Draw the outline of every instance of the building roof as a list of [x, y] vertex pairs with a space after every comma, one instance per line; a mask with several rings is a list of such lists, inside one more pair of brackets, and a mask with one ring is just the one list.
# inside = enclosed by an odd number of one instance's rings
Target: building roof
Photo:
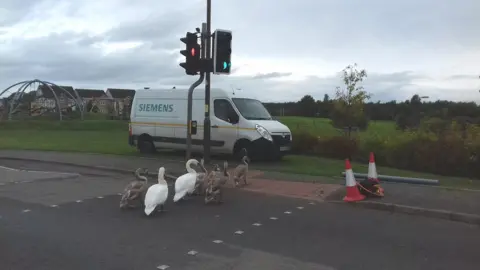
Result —
[[95, 89], [75, 89], [81, 98], [97, 98], [106, 96], [106, 94], [103, 90]]
[[132, 89], [122, 89], [108, 88], [107, 91], [108, 92], [110, 93], [111, 97], [116, 98], [118, 98], [122, 99], [128, 97], [134, 97], [136, 91]]
[[[76, 96], [74, 90], [72, 86], [64, 86], [50, 85], [50, 86], [57, 96], [58, 96], [65, 93], [66, 92], [61, 89], [62, 88], [72, 95], [72, 96], [76, 98]], [[39, 90], [42, 92], [42, 96], [46, 98], [54, 98], [54, 96], [51, 90], [46, 85], [40, 84], [37, 89], [37, 91]], [[68, 94], [67, 97], [70, 97]]]

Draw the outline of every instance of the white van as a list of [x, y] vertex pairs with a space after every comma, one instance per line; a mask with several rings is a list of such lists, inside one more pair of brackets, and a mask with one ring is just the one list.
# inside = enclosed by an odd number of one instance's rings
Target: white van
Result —
[[[210, 113], [211, 125], [211, 153], [232, 154], [239, 156], [243, 153], [242, 149], [246, 148], [250, 157], [254, 159], [259, 158], [276, 159], [281, 157], [290, 151], [292, 138], [291, 132], [287, 126], [273, 119], [261, 102], [255, 99], [243, 97], [221, 89], [211, 89]], [[129, 144], [138, 148], [142, 152], [152, 152], [159, 148], [185, 150], [187, 133], [187, 105], [188, 89], [144, 89], [136, 91], [132, 106], [129, 130]], [[192, 135], [192, 152], [203, 152], [203, 138], [204, 132], [203, 128], [205, 108], [205, 90], [201, 88], [193, 91], [192, 120], [197, 122], [197, 133]]]

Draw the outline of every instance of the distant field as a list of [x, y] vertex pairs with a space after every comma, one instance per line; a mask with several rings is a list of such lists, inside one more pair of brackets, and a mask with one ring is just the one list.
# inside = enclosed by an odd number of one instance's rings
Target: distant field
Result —
[[[294, 117], [278, 117], [279, 121], [287, 125], [293, 132], [298, 131], [309, 132], [315, 135], [320, 136], [332, 136], [341, 135], [343, 132], [336, 129], [330, 124], [330, 119], [320, 118]], [[368, 129], [364, 132], [360, 132], [359, 135], [360, 137], [364, 136], [368, 136], [374, 134], [381, 137], [394, 135], [399, 132], [395, 128], [395, 123], [390, 121], [370, 121]]]

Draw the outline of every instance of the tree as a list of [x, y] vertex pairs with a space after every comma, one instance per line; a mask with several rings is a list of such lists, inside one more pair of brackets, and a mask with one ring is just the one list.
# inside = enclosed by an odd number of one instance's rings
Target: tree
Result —
[[332, 125], [338, 128], [348, 128], [348, 134], [350, 137], [353, 126], [362, 129], [366, 129], [368, 126], [368, 120], [365, 113], [364, 108], [366, 101], [370, 99], [371, 95], [364, 90], [363, 86], [358, 85], [367, 77], [367, 73], [364, 69], [360, 70], [357, 69], [357, 64], [346, 66], [343, 70], [342, 78], [346, 88], [336, 87], [336, 97], [333, 103], [332, 114], [331, 116], [332, 120]]
[[329, 95], [327, 94], [325, 94], [323, 100], [324, 103], [328, 103], [329, 101]]
[[400, 109], [395, 119], [396, 124], [397, 128], [401, 130], [410, 129], [414, 129], [419, 127], [421, 122], [422, 116], [421, 108], [422, 104], [420, 96], [416, 94], [411, 97], [411, 99], [406, 101]]
[[300, 114], [303, 116], [309, 117], [313, 117], [315, 115], [316, 111], [316, 103], [314, 98], [310, 95], [306, 95], [298, 102]]

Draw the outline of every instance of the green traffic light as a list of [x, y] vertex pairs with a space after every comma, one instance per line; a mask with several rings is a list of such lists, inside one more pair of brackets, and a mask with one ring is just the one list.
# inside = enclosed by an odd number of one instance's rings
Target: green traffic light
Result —
[[224, 61], [223, 64], [223, 69], [227, 69], [227, 67], [231, 65], [231, 64]]

